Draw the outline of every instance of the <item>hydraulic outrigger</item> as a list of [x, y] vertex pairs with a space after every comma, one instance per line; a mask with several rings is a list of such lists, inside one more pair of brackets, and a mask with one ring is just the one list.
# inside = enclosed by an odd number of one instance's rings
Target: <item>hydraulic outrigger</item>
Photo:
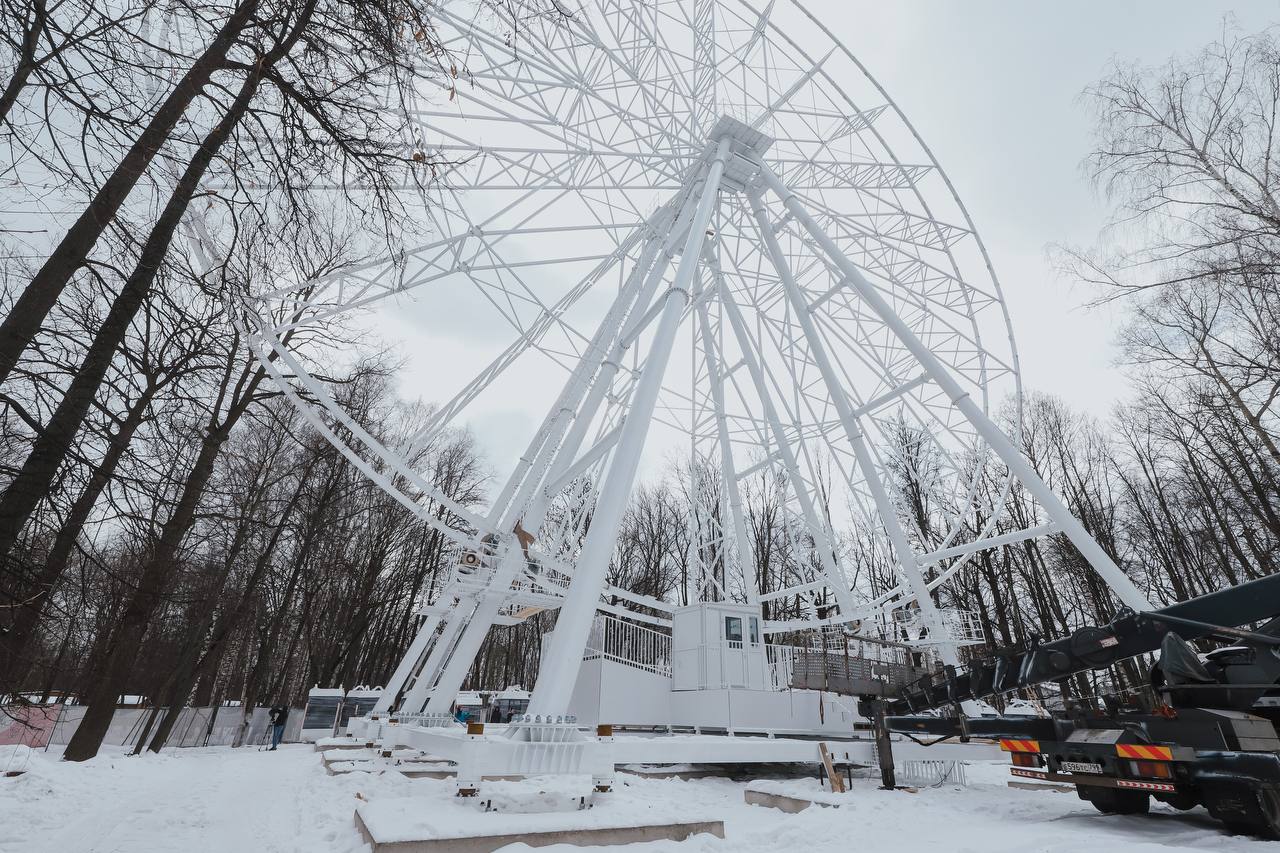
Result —
[[[1108, 625], [1084, 627], [1065, 638], [1018, 649], [1004, 649], [961, 668], [949, 667], [905, 686], [893, 700], [864, 696], [863, 712], [877, 720], [877, 730], [920, 735], [994, 738], [1012, 755], [1012, 775], [1075, 785], [1078, 795], [1105, 813], [1145, 813], [1152, 797], [1182, 810], [1201, 805], [1232, 830], [1280, 839], [1280, 576], [1271, 576], [1149, 612], [1120, 611]], [[960, 704], [1057, 681], [1069, 697], [1071, 677], [1154, 651], [1160, 655], [1150, 674], [1150, 694], [1136, 704], [1106, 695], [1101, 703], [1064, 699], [1064, 709], [1048, 717], [964, 716]], [[1229, 642], [1201, 656], [1189, 641], [1210, 639]], [[954, 709], [954, 716], [926, 715], [939, 709]]]

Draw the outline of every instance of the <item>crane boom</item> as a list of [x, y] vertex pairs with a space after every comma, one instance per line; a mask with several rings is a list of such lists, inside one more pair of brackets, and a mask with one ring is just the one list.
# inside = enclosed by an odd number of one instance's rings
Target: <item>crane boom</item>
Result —
[[1222, 636], [1280, 645], [1279, 638], [1242, 630], [1238, 627], [1280, 617], [1280, 575], [1272, 575], [1149, 612], [1122, 609], [1107, 625], [1082, 627], [1068, 637], [1020, 649], [1001, 650], [989, 658], [971, 662], [964, 671], [952, 666], [905, 686], [899, 698], [886, 704], [888, 713], [895, 715], [913, 714], [971, 699], [980, 699], [1043, 683], [1060, 681], [1077, 673], [1102, 668], [1132, 657], [1158, 650], [1166, 634], [1171, 632], [1187, 640], [1208, 636]]

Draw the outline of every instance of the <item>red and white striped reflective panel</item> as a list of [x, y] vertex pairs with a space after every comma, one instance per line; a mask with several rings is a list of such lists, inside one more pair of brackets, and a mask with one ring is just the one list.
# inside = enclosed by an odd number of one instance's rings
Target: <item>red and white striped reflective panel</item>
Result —
[[1040, 752], [1039, 744], [1037, 740], [1018, 739], [1000, 739], [1000, 747], [1003, 751], [1018, 752]]
[[1168, 747], [1137, 744], [1117, 744], [1116, 748], [1118, 756], [1126, 758], [1169, 761], [1173, 760], [1172, 750]]
[[1115, 780], [1118, 787], [1151, 791], [1170, 792], [1176, 792], [1176, 787], [1172, 784], [1121, 779]]
[[1043, 780], [1047, 779], [1047, 772], [1042, 770], [1035, 770], [1025, 769], [1018, 767], [1010, 767], [1010, 771], [1012, 775], [1020, 776]]

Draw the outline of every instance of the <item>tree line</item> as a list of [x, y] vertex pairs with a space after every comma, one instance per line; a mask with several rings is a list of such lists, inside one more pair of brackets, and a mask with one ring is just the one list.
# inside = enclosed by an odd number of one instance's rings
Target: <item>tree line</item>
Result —
[[[0, 541], [5, 629], [0, 645], [0, 686], [25, 686], [45, 644], [56, 637], [59, 665], [82, 673], [77, 689], [89, 709], [66, 754], [78, 760], [95, 755], [119, 696], [138, 680], [141, 662], [166, 647], [169, 682], [154, 689], [181, 692], [218, 662], [264, 596], [265, 577], [292, 577], [276, 597], [307, 596], [306, 617], [268, 627], [264, 648], [324, 642], [326, 678], [339, 672], [358, 641], [306, 634], [331, 589], [303, 571], [314, 543], [335, 528], [327, 526], [299, 539], [260, 525], [288, 483], [235, 480], [242, 449], [266, 453], [268, 436], [309, 441], [281, 412], [263, 366], [246, 351], [242, 299], [295, 276], [307, 281], [393, 249], [414, 230], [404, 208], [435, 176], [435, 157], [414, 147], [408, 107], [421, 85], [456, 85], [460, 61], [441, 44], [431, 18], [432, 5], [399, 0], [240, 0], [234, 2], [7, 0], [3, 5], [7, 82], [0, 100], [0, 144], [5, 152], [4, 315], [0, 323], [0, 371], [4, 410], [0, 452]], [[284, 517], [291, 526], [322, 485], [345, 498], [350, 486], [319, 457], [310, 462]], [[373, 557], [361, 558], [361, 583], [345, 594], [364, 596], [400, 544], [385, 530]], [[376, 397], [369, 384], [386, 366], [359, 365], [333, 377], [335, 388]], [[337, 327], [286, 333], [322, 356], [345, 342]], [[269, 687], [283, 688], [267, 660], [246, 652], [235, 661]], [[246, 487], [256, 503], [228, 507], [221, 489]], [[239, 557], [264, 540], [273, 546], [244, 572]], [[372, 620], [367, 599], [347, 617]], [[296, 570], [279, 561], [297, 543]], [[213, 522], [238, 518], [230, 533]]]
[[[242, 0], [238, 2], [2, 0], [6, 82], [0, 94], [2, 304], [0, 374], [0, 694], [76, 694], [89, 708], [66, 757], [96, 755], [120, 694], [135, 693], [172, 712], [149, 721], [146, 745], [161, 749], [182, 704], [298, 702], [312, 684], [383, 683], [417, 629], [419, 605], [435, 600], [456, 557], [452, 545], [367, 479], [284, 400], [246, 344], [240, 298], [291, 281], [337, 273], [413, 237], [406, 201], [435, 178], [433, 156], [406, 146], [405, 104], [420, 83], [454, 86], [467, 70], [436, 38], [429, 5], [397, 0]], [[1280, 297], [1274, 276], [1280, 228], [1272, 148], [1280, 98], [1280, 59], [1271, 33], [1228, 38], [1157, 69], [1118, 66], [1086, 94], [1098, 127], [1089, 169], [1118, 212], [1096, 248], [1059, 247], [1060, 268], [1129, 312], [1121, 344], [1134, 394], [1108, 418], [1086, 417], [1048, 395], [1028, 395], [1022, 440], [1028, 456], [1101, 544], [1155, 601], [1174, 601], [1273, 572], [1280, 540], [1280, 423]], [[940, 605], [975, 611], [991, 646], [1019, 644], [1108, 618], [1117, 603], [1063, 537], [1051, 536], [981, 553], [939, 592]], [[708, 595], [690, 527], [692, 469], [685, 464], [635, 491], [609, 573], [615, 584], [678, 604]], [[391, 447], [420, 428], [432, 409], [398, 397], [394, 352], [346, 363], [353, 330], [336, 323], [297, 332], [292, 344], [334, 365], [327, 385], [358, 424]], [[806, 578], [805, 542], [778, 505], [776, 474], [764, 470], [745, 483], [748, 538], [761, 593]], [[441, 434], [412, 460], [459, 506], [484, 507], [495, 474], [471, 434], [459, 430]], [[468, 686], [531, 685], [549, 612], [494, 630], [468, 678]], [[839, 525], [841, 553], [868, 597], [895, 585], [894, 568], [851, 523]], [[925, 552], [945, 499], [903, 467], [899, 511]], [[1015, 487], [992, 534], [1041, 523], [1035, 502]], [[767, 619], [801, 617], [822, 604], [794, 597], [767, 601]], [[557, 5], [530, 3], [522, 14], [563, 14]], [[447, 506], [427, 508], [453, 525]]]

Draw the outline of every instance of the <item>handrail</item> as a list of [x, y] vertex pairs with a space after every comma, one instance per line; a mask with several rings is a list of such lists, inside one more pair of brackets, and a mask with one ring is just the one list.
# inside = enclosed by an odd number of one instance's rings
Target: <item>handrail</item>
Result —
[[[726, 683], [706, 686], [726, 686], [730, 677], [724, 652], [737, 652], [732, 660], [741, 660], [741, 667], [763, 667], [762, 682], [754, 675], [748, 680], [746, 668], [732, 680], [762, 685], [766, 690], [783, 691], [791, 689], [797, 666], [812, 667], [814, 658], [822, 658], [824, 668], [829, 666], [843, 674], [879, 680], [892, 680], [892, 669], [911, 667], [910, 652], [907, 648], [871, 642], [864, 643], [837, 635], [817, 638], [813, 645], [761, 644], [764, 653], [762, 658], [741, 654], [756, 645], [738, 641], [719, 641], [722, 657], [720, 669], [721, 680]], [[672, 639], [671, 634], [605, 614], [597, 614], [584, 653], [584, 660], [604, 659], [667, 677], [672, 676]]]
[[610, 616], [596, 615], [584, 654], [584, 660], [600, 657], [666, 676], [671, 676], [671, 635]]

